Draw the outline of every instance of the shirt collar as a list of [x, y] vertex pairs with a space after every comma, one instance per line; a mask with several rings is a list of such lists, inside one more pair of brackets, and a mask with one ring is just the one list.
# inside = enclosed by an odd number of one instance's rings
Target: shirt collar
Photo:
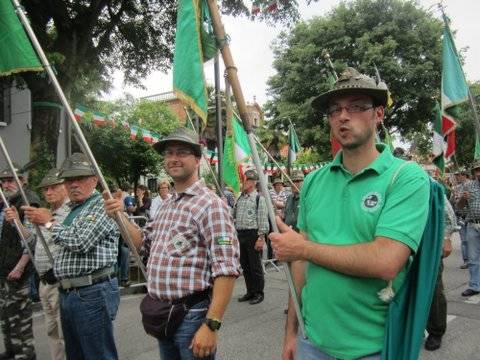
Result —
[[182, 192], [178, 194], [174, 188], [173, 193], [173, 200], [177, 200], [183, 196], [183, 195], [187, 195], [194, 196], [201, 194], [203, 192], [204, 184], [203, 180], [199, 179], [187, 188]]
[[[376, 144], [377, 149], [380, 153], [375, 160], [366, 167], [357, 173], [356, 175], [363, 173], [369, 170], [373, 170], [379, 175], [381, 174], [389, 168], [393, 161], [394, 157], [389, 148], [389, 147], [381, 143]], [[330, 166], [330, 171], [339, 169], [347, 171], [343, 165], [343, 151], [339, 151]]]

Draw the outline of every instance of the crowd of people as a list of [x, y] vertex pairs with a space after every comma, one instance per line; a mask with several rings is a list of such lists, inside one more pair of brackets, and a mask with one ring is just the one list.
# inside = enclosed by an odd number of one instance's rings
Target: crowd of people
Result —
[[[296, 313], [293, 298], [289, 300], [282, 358], [286, 360], [301, 359], [379, 359], [384, 345], [385, 326], [389, 303], [406, 278], [411, 260], [419, 250], [430, 211], [431, 178], [418, 164], [394, 156], [387, 146], [375, 142], [375, 129], [383, 121], [388, 95], [387, 87], [349, 67], [340, 76], [334, 88], [313, 100], [315, 110], [326, 114], [333, 133], [343, 148], [331, 163], [304, 178], [303, 172], [293, 172], [286, 190], [281, 177], [274, 178], [268, 200], [258, 190], [259, 175], [254, 169], [245, 170], [241, 194], [237, 197], [228, 189], [217, 195], [198, 175], [202, 152], [198, 135], [186, 128], [178, 128], [153, 146], [164, 158], [164, 166], [171, 180], [158, 182], [158, 196], [151, 198], [148, 187], [123, 185], [110, 198], [97, 190], [98, 178], [88, 158], [82, 153], [73, 153], [59, 169], [51, 169], [38, 186], [47, 206], [28, 187], [24, 174], [16, 168], [30, 204], [25, 205], [10, 168], [0, 172], [1, 185], [11, 204], [1, 210], [0, 267], [0, 320], [6, 351], [0, 359], [35, 359], [29, 279], [35, 270], [40, 278], [39, 292], [53, 359], [118, 359], [113, 327], [120, 300], [119, 285], [128, 286], [129, 246], [122, 240], [117, 222], [120, 218], [146, 265], [146, 294], [140, 305], [143, 329], [158, 340], [161, 360], [214, 359], [223, 317], [231, 299], [236, 279], [243, 274], [246, 292], [237, 301], [256, 305], [264, 300], [265, 283], [262, 254], [266, 248], [270, 259], [290, 262], [295, 287], [301, 298], [301, 313]], [[449, 199], [454, 209], [446, 208], [443, 250], [444, 258], [451, 252], [450, 236], [459, 231], [465, 268], [470, 270], [470, 285], [461, 296], [480, 294], [480, 162], [472, 166], [473, 178], [470, 182], [466, 171], [457, 173]], [[438, 349], [446, 329], [446, 302], [443, 290], [441, 266], [437, 279], [427, 328], [429, 335], [424, 347], [430, 350]], [[279, 232], [273, 232], [268, 216], [267, 200], [274, 205]], [[14, 225], [16, 220], [35, 257], [30, 258]], [[305, 335], [300, 332], [299, 321], [305, 323]]]

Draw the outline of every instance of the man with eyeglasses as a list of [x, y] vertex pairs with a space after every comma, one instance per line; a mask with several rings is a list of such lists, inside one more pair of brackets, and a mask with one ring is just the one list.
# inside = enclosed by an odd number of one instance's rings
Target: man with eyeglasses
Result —
[[340, 76], [333, 89], [317, 97], [312, 104], [316, 110], [326, 113], [334, 135], [343, 148], [330, 164], [310, 174], [305, 180], [300, 197], [300, 208], [297, 225], [300, 234], [279, 221], [280, 232], [269, 235], [278, 260], [292, 262], [293, 278], [302, 295], [302, 315], [305, 321], [307, 339], [297, 335], [297, 319], [290, 300], [282, 359], [300, 359], [379, 359], [384, 340], [386, 315], [389, 305], [384, 289], [398, 291], [405, 277], [408, 259], [418, 248], [428, 216], [429, 182], [427, 175], [417, 164], [394, 158], [388, 147], [375, 143], [375, 129], [383, 120], [388, 93], [387, 86], [348, 67]]
[[[197, 134], [184, 127], [176, 129], [172, 134], [153, 145], [164, 157], [164, 166], [169, 176], [173, 179], [174, 187], [172, 197], [166, 200], [153, 219], [145, 227], [143, 232], [133, 224], [128, 223], [128, 229], [136, 246], [142, 247], [141, 252], [148, 254], [147, 272], [148, 276], [147, 282], [148, 294], [155, 304], [184, 304], [188, 309], [172, 336], [159, 338], [160, 357], [164, 360], [176, 359], [187, 360], [201, 358], [214, 360], [218, 339], [218, 333], [224, 313], [232, 295], [235, 279], [240, 275], [239, 246], [237, 237], [227, 205], [215, 194], [208, 189], [198, 175], [202, 153]], [[121, 211], [123, 205], [117, 199], [105, 200], [106, 211], [112, 216], [117, 211]]]
[[59, 280], [60, 312], [67, 359], [118, 359], [113, 330], [113, 324], [118, 308], [120, 299], [115, 268], [117, 260], [119, 233], [117, 225], [105, 212], [101, 194], [96, 190], [98, 179], [91, 163], [83, 153], [74, 153], [64, 161], [61, 167], [59, 177], [64, 180], [70, 201], [69, 206], [70, 210], [64, 219], [60, 221], [54, 217], [31, 218], [34, 222], [51, 232], [52, 239], [58, 249], [54, 261], [54, 275]]
[[[36, 359], [32, 326], [32, 302], [29, 296], [30, 290], [29, 279], [33, 272], [33, 267], [28, 254], [24, 248], [18, 232], [13, 223], [8, 221], [5, 215], [6, 208], [2, 210], [0, 224], [0, 323], [5, 348], [5, 352], [0, 355], [0, 359]], [[18, 217], [22, 223], [26, 220], [24, 212], [21, 208], [24, 203], [10, 167], [0, 170], [0, 180], [3, 192], [7, 198], [12, 209], [18, 209]], [[24, 189], [26, 195], [31, 205], [38, 206], [40, 201], [36, 195], [26, 187], [26, 177], [19, 170], [18, 165], [14, 164], [14, 168]], [[27, 237], [29, 243], [31, 238]]]

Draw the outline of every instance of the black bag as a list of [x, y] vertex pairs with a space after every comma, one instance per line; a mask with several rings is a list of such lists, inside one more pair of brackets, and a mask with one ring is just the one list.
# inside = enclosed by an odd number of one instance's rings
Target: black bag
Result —
[[164, 340], [172, 337], [182, 322], [188, 310], [187, 306], [183, 302], [172, 304], [174, 303], [152, 298], [148, 293], [142, 301], [140, 305], [140, 309], [142, 316], [142, 322], [146, 333], [160, 340]]
[[140, 311], [142, 315], [142, 322], [146, 333], [160, 340], [171, 339], [182, 322], [185, 316], [191, 307], [199, 302], [209, 298], [211, 290], [206, 288], [206, 290], [192, 294], [184, 298], [176, 300], [172, 302], [168, 301], [164, 301], [153, 298], [148, 294], [145, 296], [140, 305]]

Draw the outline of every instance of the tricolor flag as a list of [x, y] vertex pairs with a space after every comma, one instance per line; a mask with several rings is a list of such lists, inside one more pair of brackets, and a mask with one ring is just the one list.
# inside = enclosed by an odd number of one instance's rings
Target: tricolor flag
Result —
[[139, 128], [138, 127], [138, 126], [133, 125], [131, 126], [130, 127], [130, 138], [133, 140], [135, 140], [137, 136]]
[[292, 124], [290, 124], [288, 132], [289, 153], [289, 160], [292, 164], [295, 160], [296, 162], [297, 155], [301, 150], [300, 144], [295, 130]]
[[273, 12], [277, 10], [278, 10], [278, 1], [276, 0], [269, 0], [266, 5], [264, 11], [267, 12]]
[[224, 148], [224, 159], [222, 166], [223, 175], [225, 183], [233, 188], [236, 194], [240, 191], [240, 180], [243, 175], [245, 167], [251, 163], [252, 152], [248, 140], [248, 136], [236, 114], [233, 114], [231, 121], [232, 123], [232, 133], [226, 136]]
[[12, 2], [9, 0], [2, 0], [0, 3], [0, 76], [8, 76], [17, 73], [28, 71], [43, 71], [42, 66], [15, 12]]
[[89, 112], [89, 111], [86, 107], [79, 105], [77, 105], [74, 111], [74, 116], [77, 121], [82, 121], [80, 120], [84, 117], [85, 113]]
[[105, 126], [107, 122], [107, 118], [106, 114], [99, 112], [93, 112], [93, 121], [95, 125], [100, 126]]
[[254, 16], [258, 15], [261, 11], [260, 0], [254, 0], [252, 4], [251, 14]]
[[193, 109], [193, 110], [202, 120], [204, 125], [206, 124], [208, 108], [208, 97], [204, 75], [203, 64], [212, 54], [212, 41], [215, 45], [215, 39], [212, 28], [206, 0], [179, 0], [178, 4], [177, 19], [173, 71], [173, 86], [176, 96]]
[[142, 138], [145, 142], [149, 143], [153, 143], [153, 138], [151, 132], [149, 130], [145, 129], [142, 128], [141, 130], [142, 134]]
[[442, 60], [442, 74], [441, 97], [441, 123], [438, 125], [438, 112], [434, 128], [434, 162], [440, 169], [443, 174], [445, 162], [444, 160], [439, 157], [450, 158], [455, 152], [455, 132], [456, 122], [455, 120], [456, 106], [468, 100], [468, 87], [450, 30], [447, 17], [443, 15], [444, 22]]

